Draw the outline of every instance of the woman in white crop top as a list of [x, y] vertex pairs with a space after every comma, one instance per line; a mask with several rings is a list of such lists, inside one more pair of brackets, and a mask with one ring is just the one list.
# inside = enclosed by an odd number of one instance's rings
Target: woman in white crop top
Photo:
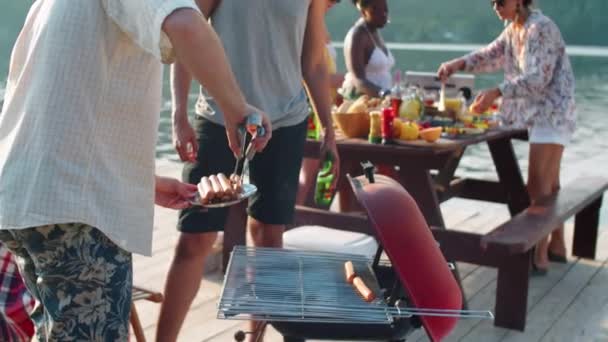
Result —
[[386, 0], [352, 0], [361, 13], [361, 18], [357, 20], [346, 36], [344, 44], [344, 51], [347, 70], [341, 92], [345, 98], [354, 98], [364, 94], [375, 97], [383, 95], [386, 90], [390, 89], [392, 84], [391, 71], [396, 61], [386, 46], [382, 37], [380, 31], [386, 24], [388, 20], [388, 6]]

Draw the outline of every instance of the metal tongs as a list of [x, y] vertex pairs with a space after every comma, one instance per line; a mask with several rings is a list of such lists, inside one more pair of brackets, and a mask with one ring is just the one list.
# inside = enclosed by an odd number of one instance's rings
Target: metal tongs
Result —
[[258, 113], [252, 113], [247, 118], [244, 126], [239, 127], [239, 132], [241, 135], [241, 150], [237, 158], [233, 174], [238, 176], [241, 180], [245, 168], [245, 164], [252, 160], [256, 152], [251, 143], [254, 138], [264, 136], [266, 132], [262, 124], [262, 116]]

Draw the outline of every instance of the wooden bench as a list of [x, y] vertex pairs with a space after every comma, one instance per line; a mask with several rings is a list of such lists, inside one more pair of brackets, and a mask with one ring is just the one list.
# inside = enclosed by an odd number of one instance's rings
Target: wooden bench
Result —
[[496, 261], [493, 266], [498, 268], [495, 314], [495, 325], [524, 331], [526, 321], [528, 286], [533, 248], [542, 238], [548, 236], [557, 227], [575, 214], [573, 249], [573, 255], [591, 259], [595, 258], [599, 221], [599, 214], [602, 202], [603, 193], [608, 189], [608, 179], [593, 177], [577, 179], [553, 195], [546, 198], [515, 216], [510, 220], [482, 237], [480, 241], [482, 249]]

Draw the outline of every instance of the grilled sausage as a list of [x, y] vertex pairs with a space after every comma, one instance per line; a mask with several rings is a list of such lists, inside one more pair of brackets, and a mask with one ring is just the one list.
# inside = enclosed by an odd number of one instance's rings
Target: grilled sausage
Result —
[[215, 198], [216, 197], [220, 199], [224, 196], [224, 191], [216, 175], [212, 175], [209, 177], [210, 183], [211, 181], [212, 188], [215, 194]]
[[366, 302], [370, 302], [374, 300], [375, 299], [375, 295], [374, 294], [367, 286], [360, 277], [359, 278], [358, 276], [353, 279], [353, 283], [356, 289]]
[[355, 277], [356, 276], [353, 263], [351, 262], [353, 261], [346, 261], [344, 265], [345, 271], [346, 281], [351, 284], [353, 283], [353, 280]]
[[210, 181], [208, 177], [202, 177], [199, 184], [198, 183], [198, 188], [202, 204], [207, 204], [212, 200], [214, 196], [212, 186]]
[[228, 200], [233, 200], [236, 196], [234, 190], [232, 187], [231, 183], [228, 179], [223, 173], [218, 173], [217, 177], [222, 188], [224, 192], [224, 197], [228, 197]]
[[235, 193], [237, 196], [242, 193], [242, 180], [240, 176], [236, 174], [232, 174], [230, 177], [230, 180]]

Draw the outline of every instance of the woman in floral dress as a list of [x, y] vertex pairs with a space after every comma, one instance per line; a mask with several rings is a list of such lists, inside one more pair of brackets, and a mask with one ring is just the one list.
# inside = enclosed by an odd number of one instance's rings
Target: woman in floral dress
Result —
[[[510, 22], [496, 40], [485, 47], [462, 57], [444, 63], [439, 67], [438, 76], [443, 82], [455, 71], [478, 72], [494, 72], [504, 69], [504, 81], [497, 87], [482, 91], [476, 98], [472, 106], [472, 111], [480, 113], [486, 111], [498, 98], [502, 97], [501, 112], [506, 124], [516, 127], [525, 127], [529, 129], [529, 139], [530, 145], [528, 179], [528, 190], [532, 203], [558, 190], [560, 185], [559, 178], [561, 161], [564, 148], [569, 142], [574, 132], [576, 119], [574, 95], [574, 77], [561, 34], [556, 24], [537, 9], [531, 8], [532, 0], [492, 0], [493, 8], [499, 18]], [[562, 226], [552, 232], [551, 239], [545, 239], [536, 246], [533, 263], [533, 275], [546, 275], [550, 261], [566, 263], [566, 250]]]

